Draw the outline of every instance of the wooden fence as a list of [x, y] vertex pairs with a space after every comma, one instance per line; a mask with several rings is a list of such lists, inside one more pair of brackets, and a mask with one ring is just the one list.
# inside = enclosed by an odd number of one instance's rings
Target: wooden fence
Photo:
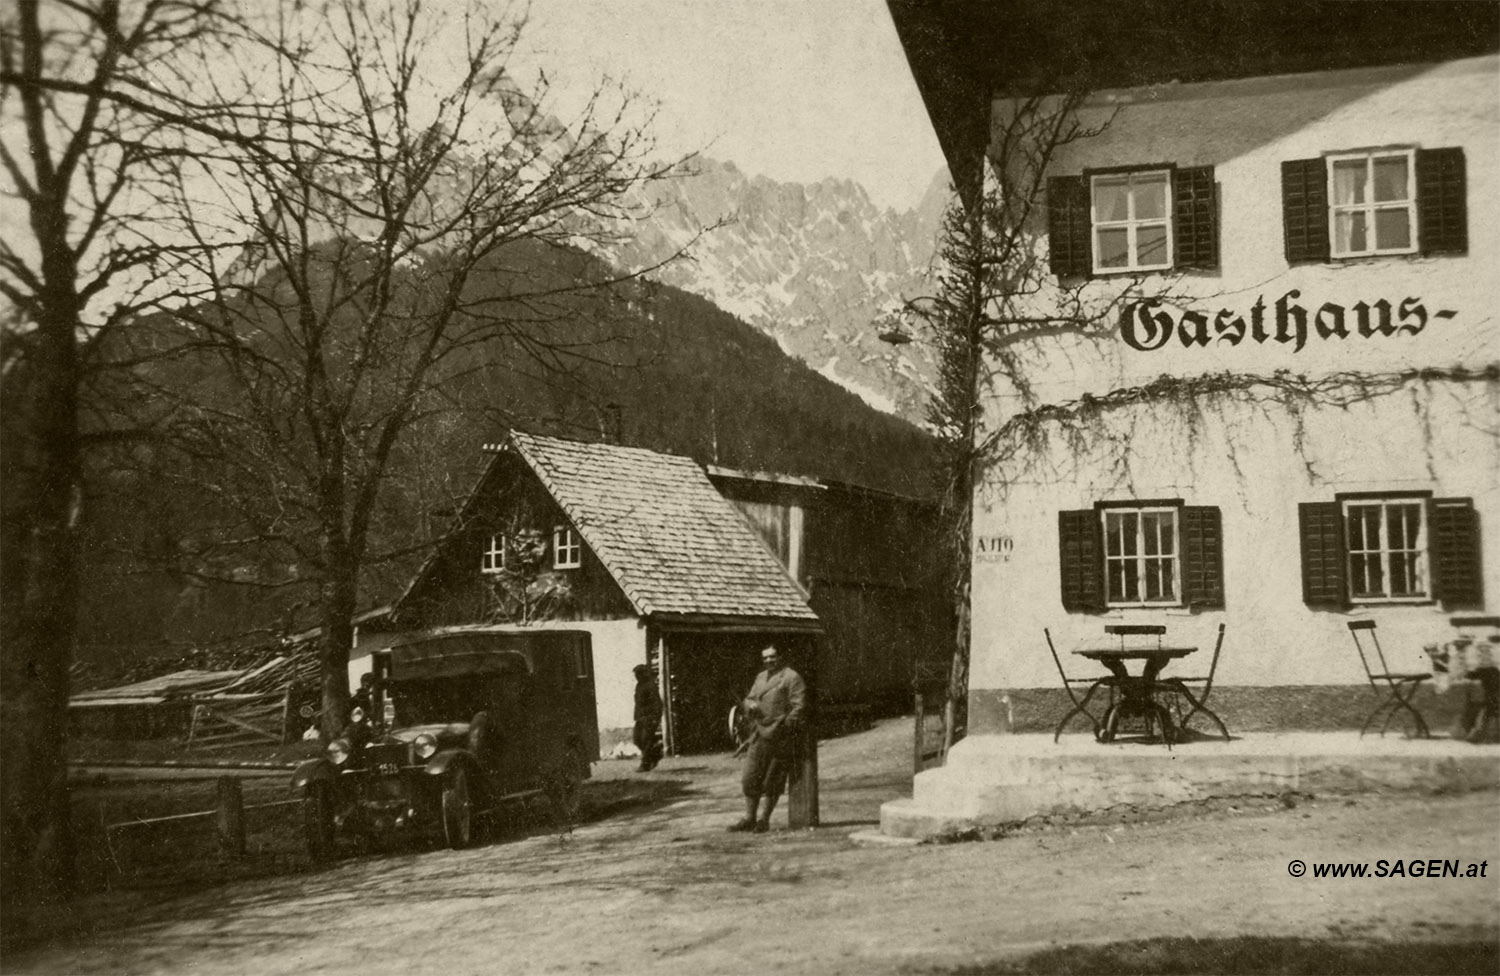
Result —
[[[243, 800], [242, 781], [246, 776], [261, 777], [290, 775], [291, 768], [237, 767], [228, 766], [212, 769], [195, 769], [176, 766], [133, 765], [117, 767], [116, 772], [125, 774], [132, 781], [151, 782], [191, 779], [216, 781], [216, 803], [212, 809], [150, 817], [137, 817], [104, 824], [105, 841], [113, 859], [115, 839], [120, 831], [209, 820], [213, 823], [220, 850], [227, 855], [239, 858], [246, 853], [246, 812], [290, 806], [302, 802], [300, 797], [246, 805]], [[101, 775], [97, 766], [90, 766], [94, 777]]]

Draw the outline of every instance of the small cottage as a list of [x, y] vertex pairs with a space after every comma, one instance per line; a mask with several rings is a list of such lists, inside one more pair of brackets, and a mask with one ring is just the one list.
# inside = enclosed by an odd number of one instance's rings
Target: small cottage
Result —
[[664, 733], [670, 753], [705, 751], [728, 746], [727, 712], [753, 680], [760, 647], [776, 642], [799, 668], [815, 679], [822, 627], [803, 590], [736, 509], [713, 486], [703, 468], [689, 458], [603, 443], [584, 443], [517, 432], [491, 450], [494, 456], [459, 514], [456, 529], [427, 562], [393, 608], [391, 619], [401, 634], [503, 625], [562, 626], [591, 633], [603, 749], [629, 738], [633, 706], [633, 667], [644, 662], [655, 666], [666, 706]]

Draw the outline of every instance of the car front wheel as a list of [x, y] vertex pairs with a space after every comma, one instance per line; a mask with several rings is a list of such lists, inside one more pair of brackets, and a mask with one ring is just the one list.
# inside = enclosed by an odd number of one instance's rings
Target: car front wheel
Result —
[[316, 860], [323, 860], [333, 855], [335, 843], [335, 828], [333, 811], [332, 792], [327, 782], [315, 781], [304, 786], [302, 804], [304, 827], [309, 855]]
[[464, 768], [457, 768], [449, 775], [444, 785], [441, 798], [442, 818], [445, 840], [450, 848], [459, 849], [469, 847], [473, 842], [473, 813], [467, 773]]

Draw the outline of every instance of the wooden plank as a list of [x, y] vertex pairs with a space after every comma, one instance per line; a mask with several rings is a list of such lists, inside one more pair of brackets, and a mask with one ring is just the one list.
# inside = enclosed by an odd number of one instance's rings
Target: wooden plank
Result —
[[230, 724], [261, 737], [280, 743], [281, 735], [276, 731], [272, 731], [260, 726], [255, 725], [248, 721], [220, 712], [216, 712], [211, 716], [216, 720]]
[[141, 818], [106, 825], [106, 831], [139, 826], [146, 826], [174, 822], [178, 822], [216, 816], [217, 810], [208, 810], [188, 813], [169, 815], [151, 818]]
[[915, 694], [915, 724], [913, 766], [914, 774], [922, 771], [925, 750], [924, 746], [925, 732], [925, 695], [919, 687]]
[[229, 777], [219, 778], [216, 784], [217, 793], [216, 826], [219, 843], [224, 853], [232, 857], [243, 857], [246, 850], [246, 843], [243, 799], [240, 780]]
[[283, 667], [289, 659], [283, 656], [278, 656], [260, 666], [247, 671], [228, 685], [226, 690], [240, 688], [255, 681], [268, 672]]
[[249, 745], [255, 745], [264, 742], [264, 739], [256, 739], [246, 736], [246, 737], [234, 740], [217, 742], [200, 746], [203, 751], [212, 751]]
[[819, 799], [817, 739], [815, 735], [801, 735], [797, 757], [793, 764], [790, 777], [788, 801], [788, 826], [793, 829], [804, 829], [816, 827], [819, 823]]

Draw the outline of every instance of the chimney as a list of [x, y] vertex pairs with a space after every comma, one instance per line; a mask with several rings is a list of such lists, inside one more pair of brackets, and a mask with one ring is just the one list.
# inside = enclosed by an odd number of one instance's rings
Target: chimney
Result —
[[623, 429], [622, 406], [616, 402], [611, 402], [604, 405], [603, 428], [603, 435], [605, 443], [619, 445], [623, 443]]

